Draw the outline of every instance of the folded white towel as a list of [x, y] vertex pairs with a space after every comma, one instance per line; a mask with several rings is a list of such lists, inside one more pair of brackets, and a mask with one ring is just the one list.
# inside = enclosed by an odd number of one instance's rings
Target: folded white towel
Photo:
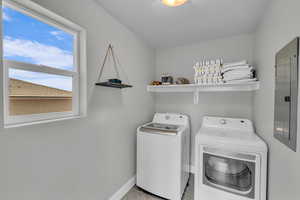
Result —
[[257, 81], [257, 78], [251, 78], [249, 79], [241, 79], [237, 80], [225, 81], [225, 83], [237, 83], [252, 82]]
[[232, 66], [224, 68], [223, 66], [222, 71], [224, 73], [228, 71], [237, 70], [245, 69], [245, 70], [249, 69], [253, 69], [254, 68], [250, 65], [241, 65], [237, 66]]
[[251, 74], [234, 74], [236, 75], [224, 76], [223, 77], [225, 80], [238, 79], [246, 77], [253, 78], [253, 75]]
[[224, 63], [223, 65], [223, 68], [236, 66], [247, 65], [247, 60], [243, 60], [243, 61], [228, 63]]
[[224, 73], [223, 72], [223, 76], [239, 75], [242, 75], [253, 74], [254, 70], [250, 68], [248, 69], [244, 69], [234, 70], [228, 71]]
[[247, 75], [241, 74], [236, 74], [238, 75], [224, 76], [223, 75], [223, 80], [228, 81], [233, 80], [248, 79], [253, 78], [253, 75], [251, 74], [245, 74]]

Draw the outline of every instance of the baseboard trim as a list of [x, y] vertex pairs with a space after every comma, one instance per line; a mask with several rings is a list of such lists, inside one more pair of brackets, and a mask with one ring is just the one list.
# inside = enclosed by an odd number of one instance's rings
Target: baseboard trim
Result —
[[[135, 184], [136, 182], [136, 176], [134, 176], [126, 182], [120, 189], [109, 198], [109, 200], [121, 200], [129, 191]], [[195, 174], [195, 166], [191, 165], [190, 166], [190, 173]]]
[[109, 198], [109, 200], [121, 200], [129, 191], [135, 184], [136, 182], [136, 178], [135, 176], [133, 177], [126, 182], [118, 191]]

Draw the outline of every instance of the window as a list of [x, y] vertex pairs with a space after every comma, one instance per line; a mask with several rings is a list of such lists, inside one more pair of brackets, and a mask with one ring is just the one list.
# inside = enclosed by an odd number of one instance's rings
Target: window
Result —
[[49, 11], [30, 1], [15, 0], [3, 1], [2, 11], [3, 43], [3, 53], [4, 119], [4, 123], [5, 127], [11, 127], [53, 121], [80, 117], [86, 115], [86, 86], [85, 31], [77, 25]]

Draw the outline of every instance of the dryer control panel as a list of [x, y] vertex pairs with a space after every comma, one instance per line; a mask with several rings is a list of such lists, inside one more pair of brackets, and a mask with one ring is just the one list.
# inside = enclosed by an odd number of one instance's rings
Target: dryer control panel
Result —
[[203, 122], [202, 127], [215, 128], [225, 129], [230, 130], [240, 131], [244, 131], [253, 133], [254, 131], [253, 125], [251, 121], [247, 119], [226, 118], [218, 117], [207, 117], [207, 116], [203, 118]]

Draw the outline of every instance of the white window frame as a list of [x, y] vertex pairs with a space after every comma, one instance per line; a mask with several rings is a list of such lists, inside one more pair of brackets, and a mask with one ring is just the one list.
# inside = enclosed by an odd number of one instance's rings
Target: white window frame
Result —
[[[74, 62], [74, 68], [72, 71], [46, 66], [26, 63], [8, 60], [3, 60], [3, 85], [4, 127], [7, 128], [44, 123], [61, 120], [71, 119], [85, 117], [87, 108], [86, 69], [86, 32], [82, 27], [48, 10], [29, 0], [2, 0], [2, 4], [41, 21], [71, 34], [74, 36], [74, 50], [73, 54]], [[53, 112], [37, 114], [19, 115], [9, 115], [9, 68], [35, 72], [39, 72], [56, 75], [61, 75], [71, 77], [73, 78], [72, 89], [72, 111], [68, 112]]]

